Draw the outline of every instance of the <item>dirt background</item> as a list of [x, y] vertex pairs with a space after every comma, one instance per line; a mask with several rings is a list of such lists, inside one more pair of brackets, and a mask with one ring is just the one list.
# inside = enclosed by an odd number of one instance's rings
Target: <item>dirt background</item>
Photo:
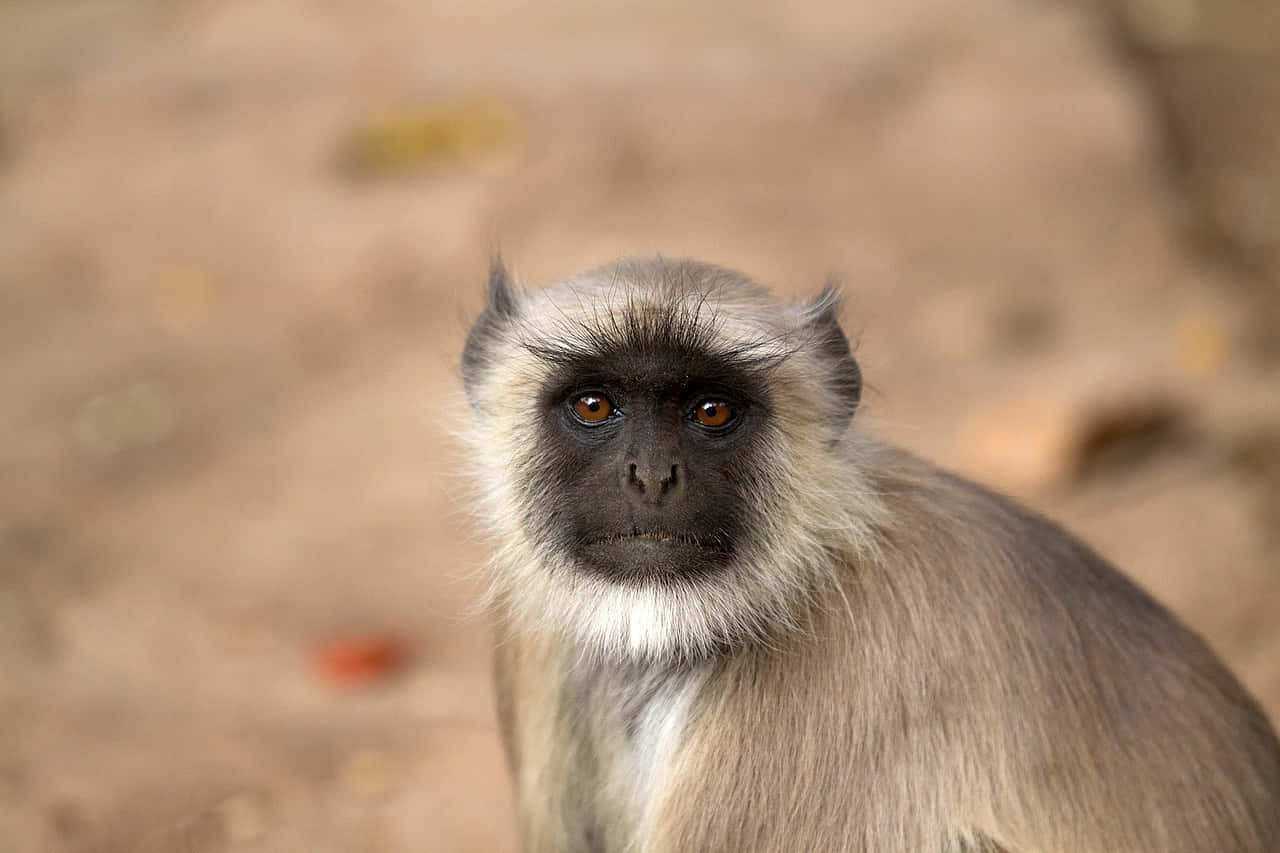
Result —
[[[1069, 524], [1203, 633], [1274, 715], [1280, 714], [1280, 370], [1276, 360], [1280, 21], [1270, 4], [1220, 3], [1221, 21], [1190, 0], [1103, 5], [999, 0], [834, 3], [306, 2], [299, 0], [6, 0], [0, 17], [0, 851], [217, 850], [512, 850], [511, 806], [489, 700], [483, 620], [466, 616], [485, 546], [469, 527], [449, 429], [460, 421], [456, 358], [494, 244], [526, 283], [539, 284], [628, 252], [693, 255], [741, 269], [789, 294], [813, 292], [832, 270], [847, 281], [846, 318], [871, 388], [858, 424], [1012, 493]], [[404, 658], [368, 662], [369, 681], [324, 650], [342, 638], [394, 642]]]

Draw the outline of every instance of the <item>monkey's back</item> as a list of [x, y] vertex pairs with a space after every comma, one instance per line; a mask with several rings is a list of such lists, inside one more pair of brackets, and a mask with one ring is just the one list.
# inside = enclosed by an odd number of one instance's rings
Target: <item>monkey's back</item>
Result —
[[882, 532], [881, 558], [849, 562], [837, 588], [823, 595], [810, 630], [782, 641], [782, 647], [730, 658], [714, 671], [691, 712], [688, 736], [664, 796], [668, 833], [647, 849], [831, 850], [1260, 851], [1280, 851], [1280, 745], [1264, 714], [1203, 641], [1092, 550], [1053, 523], [991, 492], [887, 447], [873, 465], [892, 520]]

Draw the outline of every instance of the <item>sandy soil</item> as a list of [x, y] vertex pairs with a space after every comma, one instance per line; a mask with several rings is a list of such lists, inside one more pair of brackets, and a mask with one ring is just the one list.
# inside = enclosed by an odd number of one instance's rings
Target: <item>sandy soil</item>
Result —
[[[0, 7], [0, 552], [0, 850], [513, 850], [509, 799], [488, 693], [484, 621], [467, 615], [485, 546], [470, 528], [450, 430], [460, 427], [456, 361], [467, 316], [477, 308], [487, 251], [498, 242], [523, 280], [536, 284], [633, 251], [698, 256], [745, 270], [786, 293], [812, 292], [831, 270], [846, 276], [847, 315], [871, 389], [859, 424], [1017, 495], [1075, 528], [1207, 636], [1275, 716], [1280, 705], [1280, 376], [1242, 342], [1249, 312], [1233, 279], [1180, 241], [1181, 199], [1158, 164], [1159, 141], [1142, 94], [1089, 20], [1072, 7], [1001, 0], [780, 4], [484, 3], [12, 0]], [[369, 687], [335, 686], [314, 657], [335, 636], [398, 637], [408, 664]]]

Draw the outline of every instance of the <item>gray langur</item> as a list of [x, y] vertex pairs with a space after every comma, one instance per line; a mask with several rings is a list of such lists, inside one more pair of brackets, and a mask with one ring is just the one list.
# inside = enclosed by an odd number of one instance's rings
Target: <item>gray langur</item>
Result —
[[461, 360], [484, 517], [498, 545], [491, 569], [499, 716], [516, 787], [520, 832], [525, 851], [855, 851], [1061, 853], [1280, 851], [1280, 743], [1262, 711], [1202, 640], [1084, 544], [1034, 512], [867, 436], [851, 423], [863, 384], [828, 288], [812, 304], [785, 306], [740, 274], [696, 261], [622, 260], [538, 292], [515, 289], [498, 261], [491, 271], [487, 305], [471, 330]]

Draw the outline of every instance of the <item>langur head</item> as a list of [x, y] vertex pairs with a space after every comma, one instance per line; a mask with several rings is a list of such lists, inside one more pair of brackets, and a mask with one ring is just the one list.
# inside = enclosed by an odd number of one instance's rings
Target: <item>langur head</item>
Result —
[[799, 623], [818, 584], [829, 582], [830, 567], [872, 522], [874, 501], [858, 468], [849, 425], [860, 399], [861, 375], [837, 319], [838, 299], [830, 287], [808, 304], [783, 305], [756, 283], [735, 272], [693, 261], [623, 260], [534, 292], [515, 289], [500, 261], [492, 266], [486, 305], [467, 337], [461, 369], [473, 417], [466, 430], [489, 529], [499, 546], [493, 570], [493, 596], [516, 618], [566, 635], [589, 653], [621, 656], [698, 658], [726, 645], [766, 641], [773, 631]]

